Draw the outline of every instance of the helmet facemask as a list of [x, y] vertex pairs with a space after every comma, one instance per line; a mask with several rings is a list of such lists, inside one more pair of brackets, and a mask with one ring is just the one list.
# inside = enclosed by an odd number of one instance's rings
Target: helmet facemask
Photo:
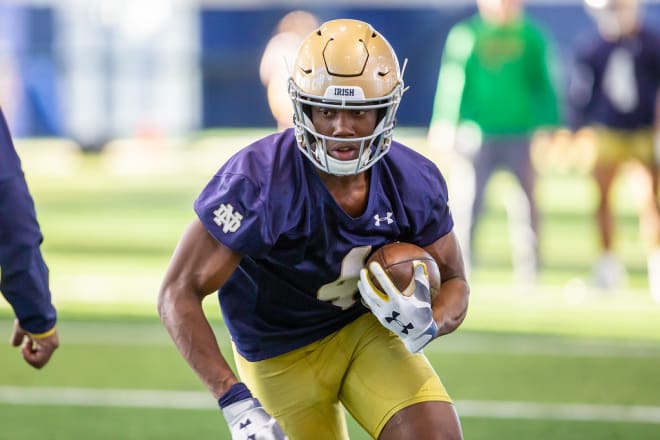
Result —
[[[336, 20], [324, 24], [301, 45], [292, 77], [289, 81], [289, 92], [294, 108], [294, 123], [298, 145], [302, 152], [319, 169], [332, 175], [353, 175], [367, 170], [388, 152], [392, 141], [396, 112], [405, 89], [396, 56], [388, 43], [367, 24], [354, 20]], [[372, 134], [358, 138], [346, 138], [323, 135], [316, 130], [311, 118], [312, 106], [347, 111], [377, 109], [377, 124]], [[337, 160], [327, 153], [327, 142], [359, 144], [360, 148], [358, 158], [351, 160]]]

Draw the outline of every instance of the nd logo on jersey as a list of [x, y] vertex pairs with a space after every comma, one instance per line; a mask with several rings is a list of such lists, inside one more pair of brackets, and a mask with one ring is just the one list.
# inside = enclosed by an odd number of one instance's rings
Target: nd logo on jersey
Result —
[[233, 206], [230, 204], [221, 204], [213, 213], [215, 217], [213, 219], [216, 224], [221, 227], [224, 233], [231, 232], [235, 232], [240, 226], [243, 215], [237, 212], [235, 212]]

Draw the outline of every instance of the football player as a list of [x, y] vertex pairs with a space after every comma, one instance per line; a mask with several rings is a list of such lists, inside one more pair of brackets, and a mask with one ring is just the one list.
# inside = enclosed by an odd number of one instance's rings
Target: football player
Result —
[[1, 271], [0, 290], [12, 307], [16, 316], [13, 333], [10, 339], [12, 346], [21, 347], [22, 356], [28, 364], [38, 369], [46, 365], [59, 344], [58, 334], [56, 328], [56, 311], [51, 301], [51, 293], [49, 288], [48, 269], [40, 250], [40, 245], [43, 238], [37, 220], [33, 201], [28, 189], [21, 167], [20, 160], [14, 148], [7, 123], [0, 108], [0, 267]]
[[579, 138], [591, 134], [596, 144], [596, 160], [593, 173], [599, 193], [596, 214], [602, 252], [594, 267], [594, 281], [597, 286], [608, 290], [625, 285], [626, 271], [613, 249], [615, 224], [610, 197], [612, 185], [624, 165], [634, 165], [640, 184], [634, 196], [638, 199], [641, 230], [648, 250], [648, 274], [651, 294], [660, 303], [660, 210], [658, 204], [658, 165], [660, 158], [660, 34], [641, 20], [639, 0], [613, 0], [597, 1], [586, 0], [585, 6], [597, 25], [598, 33], [590, 38], [581, 39], [570, 80], [569, 95], [572, 111], [572, 124]]
[[[344, 408], [375, 439], [462, 439], [459, 419], [448, 393], [422, 351], [431, 340], [456, 330], [466, 315], [469, 290], [447, 200], [447, 188], [442, 175], [430, 160], [392, 139], [396, 113], [405, 88], [396, 54], [382, 35], [365, 22], [341, 18], [324, 23], [301, 43], [288, 85], [294, 108], [295, 127], [266, 137], [242, 149], [220, 168], [193, 204], [198, 217], [187, 227], [174, 253], [159, 293], [159, 311], [162, 321], [185, 359], [217, 399], [234, 439], [348, 439]], [[390, 284], [380, 265], [371, 266], [384, 290], [379, 292], [370, 284], [364, 264], [372, 250], [397, 239], [424, 247], [436, 260], [442, 276], [441, 290], [431, 305], [425, 265], [416, 264], [414, 296], [404, 297]], [[217, 291], [223, 316], [233, 343], [237, 376], [221, 352], [202, 307], [203, 297]]]

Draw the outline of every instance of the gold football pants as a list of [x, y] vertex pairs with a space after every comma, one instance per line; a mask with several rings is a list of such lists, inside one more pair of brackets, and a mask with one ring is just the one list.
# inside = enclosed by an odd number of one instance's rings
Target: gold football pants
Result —
[[344, 410], [348, 410], [354, 418], [373, 438], [377, 438], [387, 422], [397, 411], [416, 403], [427, 401], [452, 402], [437, 374], [423, 354], [410, 354], [399, 338], [381, 325], [371, 313], [366, 313], [342, 329], [318, 341], [280, 356], [256, 362], [249, 362], [234, 352], [239, 375], [270, 414], [276, 418], [290, 440], [303, 440], [348, 439]]

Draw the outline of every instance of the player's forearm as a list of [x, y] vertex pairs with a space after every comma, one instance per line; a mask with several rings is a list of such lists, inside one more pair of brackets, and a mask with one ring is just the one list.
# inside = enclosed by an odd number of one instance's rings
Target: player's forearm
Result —
[[221, 353], [214, 334], [203, 311], [200, 298], [193, 294], [183, 295], [179, 293], [173, 293], [171, 289], [165, 288], [159, 297], [158, 311], [163, 323], [178, 349], [182, 355], [216, 399], [222, 395], [234, 384], [238, 381], [232, 370]]
[[2, 275], [0, 281], [0, 290], [11, 306], [22, 328], [32, 334], [40, 334], [47, 333], [55, 327], [57, 316], [56, 310], [52, 303], [48, 282], [48, 270], [38, 249], [28, 249], [15, 256], [16, 260], [26, 260], [26, 265], [19, 267], [13, 263], [2, 266]]
[[437, 336], [445, 335], [452, 332], [459, 327], [465, 318], [467, 311], [469, 295], [469, 287], [467, 282], [461, 278], [454, 278], [442, 282], [440, 293], [435, 299], [432, 306], [435, 321], [438, 326], [438, 331]]
[[29, 332], [38, 334], [48, 331], [55, 325], [56, 313], [51, 301], [47, 267], [40, 250], [42, 235], [37, 221], [33, 202], [22, 174], [20, 173], [10, 178], [0, 181], [0, 211], [12, 214], [0, 216], [0, 264], [2, 276], [0, 280], [0, 289], [14, 310], [23, 328]]

